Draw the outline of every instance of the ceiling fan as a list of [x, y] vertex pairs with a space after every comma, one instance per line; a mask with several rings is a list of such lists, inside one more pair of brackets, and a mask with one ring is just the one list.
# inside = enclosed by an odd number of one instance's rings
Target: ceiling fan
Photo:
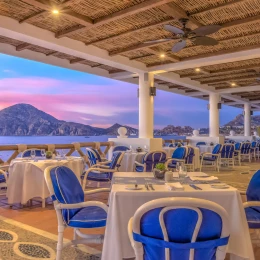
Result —
[[222, 28], [220, 25], [208, 25], [200, 27], [194, 30], [190, 30], [192, 29], [186, 27], [186, 23], [190, 20], [186, 18], [182, 18], [178, 20], [182, 25], [182, 29], [175, 27], [171, 25], [166, 25], [165, 24], [164, 29], [174, 34], [175, 35], [171, 38], [167, 38], [149, 41], [144, 42], [145, 44], [152, 43], [162, 43], [173, 40], [173, 39], [177, 39], [181, 40], [172, 47], [172, 52], [178, 52], [184, 48], [185, 48], [187, 44], [187, 40], [190, 40], [196, 45], [212, 46], [218, 44], [218, 41], [213, 38], [205, 36], [216, 32]]

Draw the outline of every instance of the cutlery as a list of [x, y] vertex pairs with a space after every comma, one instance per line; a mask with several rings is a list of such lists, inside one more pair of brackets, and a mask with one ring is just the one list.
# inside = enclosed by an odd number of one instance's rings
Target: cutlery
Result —
[[193, 184], [194, 185], [190, 184], [189, 186], [197, 190], [203, 190], [201, 188]]
[[151, 182], [149, 185], [149, 187], [153, 190], [155, 190]]
[[148, 191], [149, 191], [149, 187], [148, 187], [147, 183], [145, 183], [145, 187], [147, 190]]

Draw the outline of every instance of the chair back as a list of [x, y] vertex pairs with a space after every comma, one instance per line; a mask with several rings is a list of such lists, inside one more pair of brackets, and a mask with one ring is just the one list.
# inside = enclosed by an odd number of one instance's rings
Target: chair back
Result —
[[234, 147], [235, 145], [235, 150], [238, 151], [239, 151], [241, 147], [241, 143], [239, 141], [238, 143], [235, 143]]
[[42, 157], [41, 153], [41, 149], [28, 149], [24, 151], [21, 156], [23, 158], [31, 157], [31, 154], [32, 150], [35, 150], [35, 153], [36, 157]]
[[260, 201], [260, 170], [258, 170], [253, 176], [250, 181], [248, 186], [246, 194], [247, 198], [247, 201]]
[[162, 260], [172, 260], [176, 259], [187, 260], [224, 260], [229, 237], [229, 221], [227, 212], [219, 205], [213, 202], [205, 200], [192, 198], [163, 198], [148, 202], [138, 208], [134, 216], [129, 225], [129, 236], [133, 238], [133, 247], [136, 253], [137, 259]]
[[170, 147], [175, 147], [177, 145], [175, 143], [171, 143], [167, 146]]
[[93, 148], [86, 148], [87, 152], [87, 156], [90, 164], [90, 166], [92, 166], [96, 164], [97, 164], [102, 161], [101, 158], [101, 157], [97, 150]]
[[113, 150], [113, 152], [120, 151], [126, 151], [130, 150], [130, 148], [126, 146], [122, 146], [124, 145], [120, 146], [115, 146]]
[[222, 146], [221, 144], [216, 144], [212, 151], [213, 156], [215, 154], [219, 154]]
[[200, 141], [202, 142], [198, 142], [197, 141], [196, 146], [205, 145], [206, 145], [206, 142], [204, 142]]
[[229, 144], [227, 143], [223, 145], [220, 153], [220, 157], [223, 158], [233, 158], [234, 154], [235, 147], [234, 145], [229, 143]]
[[186, 151], [187, 153], [186, 147], [177, 147], [174, 151], [172, 155], [172, 158], [175, 159], [184, 159], [186, 156]]
[[147, 172], [151, 172], [158, 163], [165, 163], [167, 158], [167, 154], [163, 151], [151, 151], [153, 152], [149, 152], [144, 156], [143, 161], [143, 162], [146, 166], [145, 169]]
[[121, 165], [121, 162], [124, 156], [125, 152], [119, 151], [115, 152], [113, 152], [113, 154], [110, 165], [109, 164], [109, 169], [114, 169], [118, 170]]
[[[51, 166], [45, 169], [44, 174], [48, 189], [54, 202], [55, 203], [72, 204], [77, 203], [84, 202], [84, 193], [77, 177], [71, 169], [65, 166], [57, 166], [55, 167]], [[62, 209], [62, 214], [63, 220], [68, 223], [71, 217], [75, 215], [80, 209]]]
[[251, 143], [249, 142], [243, 142], [241, 145], [241, 151], [240, 149], [241, 153], [242, 154], [249, 154], [251, 150]]
[[185, 159], [185, 164], [193, 164], [193, 159], [195, 155], [195, 151], [194, 147], [190, 146], [187, 146], [186, 149], [186, 153], [187, 151]]
[[251, 146], [251, 148], [256, 148], [257, 142], [256, 141], [252, 141]]

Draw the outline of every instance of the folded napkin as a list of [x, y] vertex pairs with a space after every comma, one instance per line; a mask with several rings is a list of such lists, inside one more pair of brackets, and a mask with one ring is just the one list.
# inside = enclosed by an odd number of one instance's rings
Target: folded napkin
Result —
[[184, 190], [184, 187], [182, 186], [180, 182], [177, 182], [173, 183], [165, 183], [166, 186], [168, 190]]
[[202, 177], [194, 177], [196, 176], [192, 177], [190, 175], [190, 179], [193, 181], [209, 181], [218, 180], [218, 178], [214, 176]]

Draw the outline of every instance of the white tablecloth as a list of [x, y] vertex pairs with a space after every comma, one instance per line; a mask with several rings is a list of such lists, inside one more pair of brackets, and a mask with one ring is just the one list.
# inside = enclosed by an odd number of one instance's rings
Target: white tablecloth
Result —
[[[195, 152], [194, 159], [194, 165], [195, 169], [199, 169], [200, 167], [200, 151], [198, 147], [193, 147], [194, 149], [194, 154]], [[171, 158], [173, 153], [176, 149], [178, 147], [163, 147], [163, 149], [167, 154], [167, 156]]]
[[134, 170], [134, 165], [135, 161], [137, 161], [141, 163], [142, 161], [143, 156], [147, 153], [143, 152], [139, 153], [135, 152], [126, 152], [121, 162], [121, 167], [120, 165], [119, 171], [124, 172], [133, 172]]
[[[131, 258], [135, 256], [129, 240], [127, 232], [127, 228], [128, 222], [138, 208], [145, 203], [155, 199], [167, 197], [189, 197], [205, 199], [212, 201], [219, 204], [226, 209], [230, 218], [230, 237], [228, 249], [228, 252], [232, 254], [232, 259], [247, 259], [254, 260], [254, 255], [250, 238], [249, 231], [241, 199], [239, 192], [234, 188], [230, 188], [227, 190], [219, 190], [213, 189], [207, 184], [196, 185], [204, 189], [201, 191], [195, 190], [188, 186], [184, 186], [184, 191], [168, 191], [164, 185], [153, 185], [156, 191], [148, 191], [145, 189], [132, 191], [128, 190], [125, 190], [124, 185], [114, 184], [111, 191], [110, 198], [107, 225], [106, 229], [102, 255], [102, 260], [121, 260], [124, 258]], [[137, 173], [115, 173], [114, 176], [116, 177], [137, 176], [141, 174]], [[142, 177], [151, 177], [153, 173], [142, 173]], [[188, 173], [191, 175], [195, 174], [197, 176], [198, 172], [194, 173]]]
[[9, 170], [9, 176], [7, 194], [9, 204], [20, 203], [25, 204], [29, 200], [36, 197], [39, 197], [43, 199], [50, 196], [44, 177], [44, 170], [49, 166], [56, 166], [63, 165], [69, 167], [77, 176], [80, 180], [80, 177], [84, 168], [84, 164], [82, 158], [75, 157], [73, 158], [59, 161], [55, 160], [40, 160], [36, 162], [27, 160], [16, 159], [12, 161]]
[[213, 150], [215, 146], [205, 145], [201, 145], [198, 147], [200, 151], [200, 153], [212, 153]]

